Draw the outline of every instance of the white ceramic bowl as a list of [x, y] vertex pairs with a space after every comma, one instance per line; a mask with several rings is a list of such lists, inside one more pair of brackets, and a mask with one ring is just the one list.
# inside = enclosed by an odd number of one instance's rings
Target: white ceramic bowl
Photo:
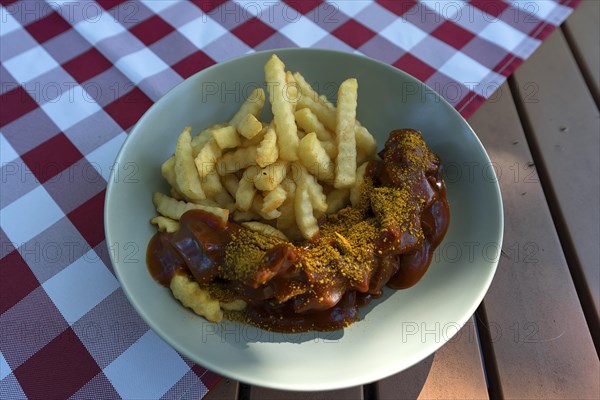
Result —
[[289, 390], [325, 390], [352, 386], [374, 381], [401, 371], [426, 358], [452, 337], [474, 312], [486, 293], [497, 266], [503, 231], [503, 215], [500, 191], [489, 158], [474, 132], [454, 108], [419, 81], [391, 66], [361, 56], [324, 50], [288, 49], [276, 51], [289, 70], [301, 72], [309, 82], [329, 97], [334, 98], [339, 84], [348, 77], [357, 77], [359, 84], [358, 119], [374, 134], [381, 148], [391, 129], [408, 127], [420, 130], [429, 145], [440, 157], [447, 170], [447, 195], [451, 212], [451, 221], [446, 237], [434, 255], [434, 261], [422, 280], [415, 287], [400, 291], [387, 291], [383, 298], [360, 310], [361, 320], [342, 331], [322, 333], [278, 334], [231, 322], [212, 324], [196, 316], [173, 298], [169, 290], [156, 283], [147, 272], [144, 256], [148, 242], [156, 229], [147, 222], [155, 213], [151, 198], [153, 192], [168, 189], [160, 173], [160, 164], [172, 154], [178, 136], [184, 126], [191, 125], [197, 130], [211, 124], [228, 120], [251, 90], [264, 82], [263, 65], [272, 52], [256, 53], [207, 68], [179, 84], [149, 109], [132, 130], [117, 157], [106, 195], [105, 224], [107, 242], [122, 249], [132, 243], [140, 249], [140, 256], [133, 260], [120, 252], [111, 252], [114, 269], [129, 300], [149, 326], [178, 351], [198, 363], [216, 372], [250, 384]]

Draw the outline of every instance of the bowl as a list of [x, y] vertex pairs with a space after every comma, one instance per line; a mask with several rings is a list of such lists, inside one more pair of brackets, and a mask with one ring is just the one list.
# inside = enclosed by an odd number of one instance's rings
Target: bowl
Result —
[[[472, 315], [484, 297], [497, 267], [503, 231], [503, 213], [499, 186], [488, 156], [474, 132], [454, 108], [423, 83], [396, 68], [358, 55], [318, 49], [281, 49], [248, 55], [207, 68], [182, 82], [153, 105], [136, 124], [119, 152], [107, 189], [104, 218], [107, 243], [120, 248], [139, 248], [138, 257], [127, 257], [127, 252], [110, 252], [114, 270], [129, 301], [153, 330], [180, 353], [214, 372], [254, 385], [289, 390], [326, 390], [353, 386], [375, 381], [403, 370], [426, 358], [454, 336]], [[155, 282], [148, 272], [145, 261], [145, 249], [156, 228], [147, 221], [156, 214], [151, 198], [153, 192], [169, 190], [160, 172], [161, 163], [173, 153], [178, 135], [185, 126], [191, 125], [195, 131], [214, 123], [228, 120], [255, 87], [264, 85], [264, 63], [275, 51], [289, 70], [300, 71], [317, 90], [335, 100], [338, 85], [348, 77], [357, 77], [359, 85], [357, 118], [372, 132], [381, 148], [390, 130], [408, 127], [420, 130], [428, 144], [441, 159], [446, 172], [447, 193], [451, 214], [450, 225], [444, 240], [435, 252], [431, 266], [420, 282], [412, 288], [398, 291], [386, 290], [383, 297], [360, 310], [361, 319], [343, 331], [292, 334], [275, 333], [233, 322], [211, 323], [195, 315], [174, 299], [169, 290]], [[272, 118], [263, 111], [263, 120]]]

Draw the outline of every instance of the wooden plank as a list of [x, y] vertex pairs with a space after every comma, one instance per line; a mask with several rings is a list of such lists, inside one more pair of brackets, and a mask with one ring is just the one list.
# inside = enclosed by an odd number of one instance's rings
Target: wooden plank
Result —
[[582, 2], [579, 6], [567, 20], [563, 26], [564, 33], [583, 73], [588, 86], [594, 97], [597, 104], [600, 108], [600, 2], [596, 0], [588, 0]]
[[466, 325], [447, 343], [431, 356], [409, 369], [376, 383], [376, 399], [381, 400], [389, 400], [401, 398], [414, 399], [466, 399], [481, 399], [488, 398], [488, 394], [474, 321], [472, 317]]
[[[505, 225], [503, 247], [498, 269], [483, 303], [488, 319], [493, 354], [486, 354], [486, 363], [493, 362], [497, 375], [490, 378], [498, 379], [500, 396], [511, 399], [560, 398], [598, 398], [600, 391], [598, 380], [600, 365], [559, 241], [542, 188], [530, 163], [532, 159], [509, 88], [505, 83], [494, 96], [475, 113], [470, 122], [485, 146], [498, 171], [505, 211]], [[540, 90], [539, 96], [548, 93]]]
[[203, 400], [237, 400], [239, 392], [239, 384], [237, 381], [227, 378], [223, 377], [203, 398]]
[[363, 390], [362, 386], [355, 387], [339, 390], [316, 392], [302, 392], [284, 391], [276, 390], [253, 386], [250, 393], [250, 400], [304, 400], [308, 399], [313, 400], [363, 400]]
[[[590, 94], [574, 59], [570, 57], [568, 46], [561, 32], [556, 30], [532, 57], [515, 74], [522, 110], [528, 125], [526, 129], [534, 157], [540, 164], [538, 168], [569, 264], [578, 291], [589, 323], [595, 329], [599, 329], [600, 311], [600, 247], [600, 210], [598, 206], [600, 195], [600, 183], [598, 177], [600, 169], [600, 114]], [[540, 100], [536, 102], [527, 101], [528, 92], [525, 86], [532, 81], [539, 87]]]

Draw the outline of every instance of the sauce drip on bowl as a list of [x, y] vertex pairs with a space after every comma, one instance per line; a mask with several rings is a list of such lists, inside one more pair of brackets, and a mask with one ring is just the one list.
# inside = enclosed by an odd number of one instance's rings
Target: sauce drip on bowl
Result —
[[358, 307], [366, 305], [371, 299], [381, 296], [383, 285], [398, 289], [410, 288], [421, 279], [431, 262], [433, 252], [443, 239], [449, 224], [449, 211], [439, 158], [430, 151], [418, 132], [411, 129], [393, 130], [380, 154], [381, 160], [372, 160], [368, 166], [359, 204], [329, 216], [321, 223], [319, 234], [309, 241], [294, 244], [249, 231], [234, 222], [224, 222], [201, 210], [190, 210], [181, 217], [179, 231], [172, 233], [158, 233], [151, 239], [147, 253], [148, 268], [155, 280], [167, 287], [174, 274], [187, 274], [218, 297], [226, 293], [231, 298], [244, 299], [248, 305], [242, 317], [245, 321], [265, 329], [282, 332], [327, 331], [343, 328], [358, 319]]

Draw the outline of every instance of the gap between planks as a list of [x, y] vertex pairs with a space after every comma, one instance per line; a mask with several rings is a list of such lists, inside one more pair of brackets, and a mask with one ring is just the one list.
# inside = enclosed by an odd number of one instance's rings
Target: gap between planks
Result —
[[[505, 171], [499, 175], [505, 212], [505, 229], [503, 250], [495, 277], [480, 309], [485, 311], [485, 315], [479, 312], [480, 321], [487, 319], [489, 329], [479, 326], [486, 366], [489, 380], [491, 397], [522, 398], [597, 398], [597, 384], [592, 382], [598, 371], [598, 363], [594, 348], [575, 288], [572, 284], [571, 278], [540, 183], [536, 177], [523, 129], [508, 85], [504, 83], [496, 96], [481, 107], [469, 121], [488, 151], [493, 162]], [[534, 259], [529, 258], [525, 251], [528, 244], [537, 245]], [[496, 381], [494, 367], [498, 370], [500, 389], [492, 387]], [[515, 164], [520, 174], [513, 176]]]
[[497, 363], [487, 316], [483, 302], [477, 309], [475, 315], [475, 328], [479, 339], [481, 356], [485, 374], [489, 398], [493, 400], [504, 398], [501, 387]]
[[518, 85], [514, 76], [508, 77], [508, 82], [515, 106], [539, 177], [542, 189], [546, 198], [552, 219], [557, 231], [558, 237], [566, 259], [587, 324], [592, 336], [596, 352], [600, 354], [600, 338], [594, 332], [600, 332], [600, 324], [595, 311], [593, 297], [587, 287], [587, 283], [583, 272], [583, 268], [578, 259], [575, 245], [571, 237], [568, 233], [568, 224], [561, 210], [559, 201], [550, 183], [551, 179], [543, 159], [539, 145], [533, 133], [533, 127], [529, 118], [522, 99], [520, 98]]
[[598, 22], [600, 19], [600, 2], [587, 0], [581, 3], [561, 27], [563, 33], [570, 49], [596, 104], [600, 110], [600, 28]]
[[600, 91], [596, 85], [592, 76], [592, 73], [589, 69], [586, 63], [583, 55], [581, 51], [577, 45], [572, 32], [566, 25], [561, 26], [561, 30], [568, 44], [572, 54], [580, 70], [588, 88], [596, 104], [597, 108], [600, 108]]

